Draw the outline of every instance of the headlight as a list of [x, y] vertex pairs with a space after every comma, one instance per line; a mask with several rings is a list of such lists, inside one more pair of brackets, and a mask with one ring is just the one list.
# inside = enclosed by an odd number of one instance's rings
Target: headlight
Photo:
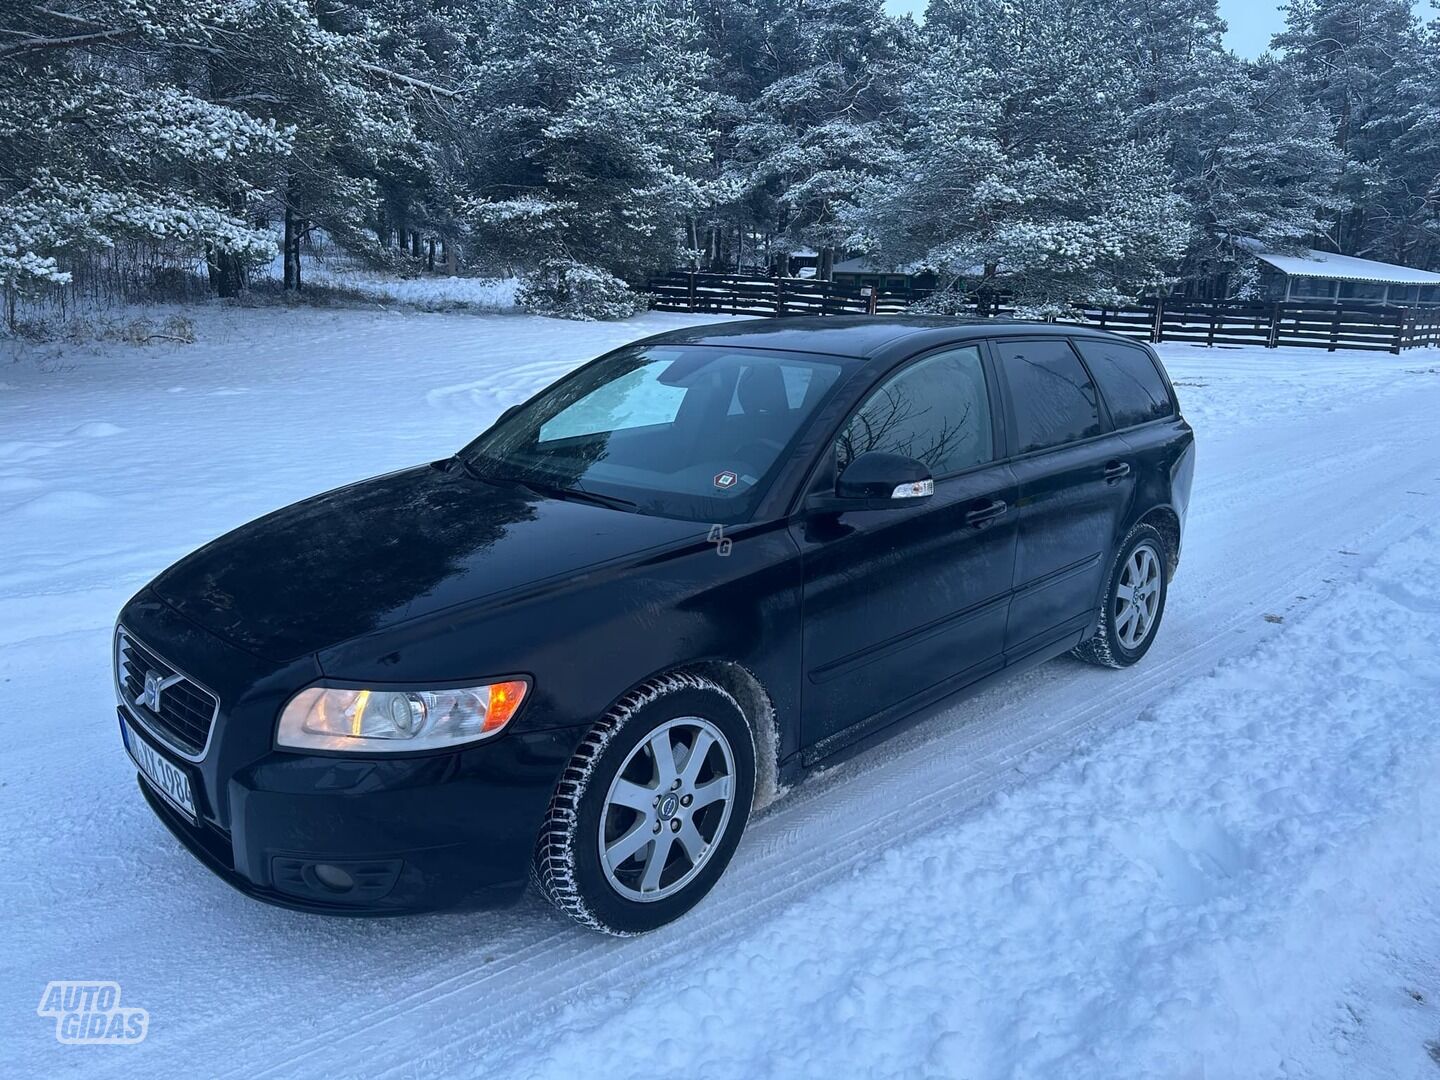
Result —
[[455, 746], [484, 739], [499, 733], [514, 715], [528, 692], [528, 684], [522, 680], [510, 680], [472, 687], [429, 691], [387, 691], [359, 689], [311, 688], [300, 692], [286, 704], [279, 721], [276, 742], [282, 748], [376, 753], [399, 753]]

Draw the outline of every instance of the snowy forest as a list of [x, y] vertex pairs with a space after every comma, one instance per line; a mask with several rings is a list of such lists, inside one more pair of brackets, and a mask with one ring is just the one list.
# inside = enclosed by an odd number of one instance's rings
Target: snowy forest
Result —
[[278, 289], [305, 288], [305, 253], [317, 235], [355, 260], [402, 274], [526, 274], [531, 295], [562, 303], [567, 283], [583, 282], [623, 312], [625, 287], [672, 268], [772, 270], [791, 251], [814, 251], [823, 278], [837, 258], [862, 254], [878, 267], [925, 267], [952, 289], [998, 289], [1038, 309], [1212, 286], [1241, 297], [1253, 279], [1244, 241], [1283, 251], [1305, 245], [1440, 270], [1440, 18], [1422, 22], [1405, 0], [1292, 0], [1269, 53], [1251, 62], [1226, 49], [1214, 0], [932, 0], [923, 20], [892, 17], [870, 0], [10, 0], [0, 17], [0, 278], [11, 323], [17, 304], [60, 295], [239, 295], [279, 259]]

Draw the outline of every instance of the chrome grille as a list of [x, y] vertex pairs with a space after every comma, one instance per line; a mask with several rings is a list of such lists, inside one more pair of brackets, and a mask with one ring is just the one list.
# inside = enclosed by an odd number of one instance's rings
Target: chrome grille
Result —
[[[197, 759], [203, 754], [218, 711], [218, 699], [212, 694], [120, 628], [116, 638], [116, 669], [117, 683], [125, 705], [147, 727], [187, 758]], [[158, 711], [150, 706], [146, 693], [147, 677], [161, 685]]]

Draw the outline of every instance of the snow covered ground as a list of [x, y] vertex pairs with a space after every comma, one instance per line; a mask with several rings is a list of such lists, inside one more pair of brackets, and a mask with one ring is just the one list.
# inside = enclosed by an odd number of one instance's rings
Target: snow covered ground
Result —
[[[591, 354], [696, 317], [650, 315], [622, 324], [577, 324], [527, 317], [265, 309], [203, 314], [196, 346], [28, 347], [0, 366], [0, 854], [0, 1047], [7, 1076], [260, 1075], [1067, 1077], [1434, 1077], [1440, 1061], [1440, 722], [1440, 352], [1387, 355], [1176, 347], [1163, 350], [1199, 439], [1199, 461], [1183, 564], [1160, 637], [1144, 664], [1119, 674], [1060, 660], [945, 708], [889, 745], [802, 785], [755, 821], [725, 879], [691, 917], [643, 940], [615, 941], [580, 932], [531, 899], [512, 912], [385, 921], [340, 921], [270, 909], [232, 893], [185, 854], [143, 806], [115, 729], [107, 645], [118, 605], [155, 572], [207, 538], [281, 504], [347, 480], [449, 453], [504, 408]], [[61, 1046], [35, 1006], [50, 979], [116, 979], [126, 1004], [150, 1010], [149, 1036], [141, 1046]]]
[[[307, 257], [302, 260], [302, 275], [306, 286], [334, 287], [351, 291], [378, 303], [429, 312], [458, 311], [499, 313], [515, 310], [515, 294], [520, 280], [515, 277], [459, 277], [428, 274], [402, 279], [384, 271], [369, 269], [356, 263], [321, 233], [316, 233], [316, 244], [323, 257]], [[284, 277], [284, 262], [278, 255], [265, 270], [265, 275], [278, 283]]]

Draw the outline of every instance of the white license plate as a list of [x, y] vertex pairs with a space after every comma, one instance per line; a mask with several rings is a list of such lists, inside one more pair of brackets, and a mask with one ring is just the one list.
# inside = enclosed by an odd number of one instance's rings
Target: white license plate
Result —
[[151, 746], [144, 737], [138, 734], [128, 720], [122, 718], [121, 727], [126, 749], [145, 777], [159, 793], [194, 822], [197, 816], [188, 775]]

